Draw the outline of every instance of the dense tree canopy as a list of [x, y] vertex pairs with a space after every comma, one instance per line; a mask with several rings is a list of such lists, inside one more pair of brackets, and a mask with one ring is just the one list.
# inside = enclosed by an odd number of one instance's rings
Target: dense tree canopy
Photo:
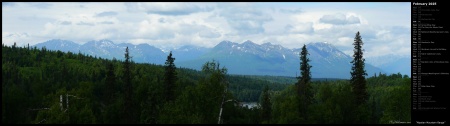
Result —
[[[393, 120], [407, 122], [411, 121], [410, 104], [410, 79], [407, 75], [396, 74], [388, 75], [381, 73], [374, 77], [364, 79], [367, 84], [367, 102], [360, 105], [353, 104], [357, 96], [352, 91], [352, 84], [347, 80], [319, 81], [310, 81], [312, 95], [310, 105], [301, 113], [299, 106], [305, 101], [297, 99], [298, 92], [294, 77], [279, 77], [236, 75], [228, 75], [226, 66], [215, 61], [205, 62], [201, 71], [183, 68], [175, 69], [177, 79], [174, 80], [173, 97], [172, 102], [166, 102], [165, 79], [166, 66], [160, 65], [135, 63], [131, 61], [132, 54], [124, 53], [131, 59], [123, 61], [114, 59], [110, 60], [81, 53], [54, 51], [45, 48], [8, 46], [2, 45], [2, 123], [6, 124], [29, 123], [51, 124], [98, 123], [114, 124], [121, 123], [162, 124], [172, 123], [193, 124], [203, 123], [210, 124], [244, 124], [277, 123], [391, 123]], [[247, 108], [243, 106], [243, 102], [261, 103], [260, 107]]]

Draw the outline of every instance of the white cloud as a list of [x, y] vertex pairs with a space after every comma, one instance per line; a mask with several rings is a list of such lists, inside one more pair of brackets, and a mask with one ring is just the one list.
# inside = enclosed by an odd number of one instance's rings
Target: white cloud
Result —
[[59, 24], [64, 25], [71, 25], [72, 24], [71, 21], [63, 21]]
[[158, 2], [148, 2], [146, 3], [127, 3], [125, 4], [128, 10], [132, 12], [139, 11], [143, 11], [149, 14], [170, 15], [175, 15], [173, 16], [182, 15], [187, 15], [193, 13], [205, 11], [208, 11], [212, 9], [208, 6], [202, 6], [205, 4], [210, 4], [208, 3], [201, 3], [203, 4], [195, 3], [178, 3]]
[[283, 13], [294, 13], [294, 14], [298, 13], [302, 13], [303, 11], [299, 8], [282, 8], [278, 10]]
[[114, 24], [114, 22], [108, 21], [102, 21], [104, 22], [99, 22], [99, 24]]
[[335, 44], [335, 45], [342, 46], [352, 45], [353, 41], [354, 41], [354, 39], [349, 37], [341, 37], [339, 38], [338, 39], [338, 40]]
[[81, 21], [82, 22], [78, 22], [77, 25], [81, 25], [94, 26], [96, 24], [92, 23], [89, 23]]
[[334, 45], [344, 52], [349, 53], [353, 50], [353, 39], [356, 32], [360, 31], [364, 42], [365, 56], [374, 56], [391, 54], [410, 55], [410, 4], [386, 3], [305, 3], [298, 2], [284, 3], [247, 3], [243, 2], [233, 3], [128, 3], [97, 3], [93, 2], [75, 3], [8, 3], [2, 2], [2, 43], [9, 45], [15, 42], [19, 45], [34, 44], [51, 39], [66, 39], [82, 44], [90, 40], [109, 39], [116, 43], [129, 42], [136, 44], [147, 43], [161, 48], [176, 47], [188, 44], [207, 47], [212, 47], [224, 40], [239, 42], [250, 40], [259, 44], [269, 42], [289, 48], [299, 48], [304, 44], [311, 42], [321, 42], [325, 41]]
[[111, 16], [114, 16], [118, 14], [117, 12], [111, 11], [104, 11], [106, 12], [102, 12], [95, 15], [97, 17]]
[[357, 17], [352, 15], [346, 16], [347, 15], [340, 13], [336, 13], [338, 14], [332, 14], [324, 15], [324, 16], [320, 18], [320, 22], [330, 24], [339, 25], [354, 24], [358, 24], [360, 23], [360, 19]]
[[199, 32], [199, 36], [205, 38], [217, 38], [221, 36], [221, 35], [218, 31], [214, 30], [203, 30]]
[[285, 30], [287, 33], [300, 34], [308, 34], [314, 32], [313, 25], [313, 23], [311, 22], [307, 23], [297, 23], [297, 24], [293, 26], [289, 24], [285, 26]]
[[265, 32], [265, 28], [263, 27], [264, 23], [268, 22], [273, 20], [272, 16], [267, 13], [268, 10], [261, 9], [256, 6], [244, 4], [225, 4], [221, 6], [224, 7], [219, 9], [218, 10], [218, 16], [220, 16], [224, 18], [231, 27], [235, 30], [236, 30], [234, 34], [245, 35], [256, 34]]
[[[15, 43], [17, 44], [21, 42], [19, 41], [16, 40], [30, 40], [30, 36], [26, 33], [21, 33], [13, 32], [15, 33], [6, 32], [2, 32], [2, 43], [6, 45], [13, 45]], [[21, 45], [23, 45], [22, 43]]]

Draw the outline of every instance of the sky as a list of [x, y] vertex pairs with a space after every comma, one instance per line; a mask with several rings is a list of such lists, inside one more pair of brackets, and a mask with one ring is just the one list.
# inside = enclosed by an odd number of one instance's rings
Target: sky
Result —
[[205, 47], [212, 47], [225, 40], [240, 43], [249, 40], [259, 44], [268, 43], [277, 44], [291, 49], [300, 48], [305, 44], [313, 42], [328, 42], [350, 56], [353, 52], [353, 43], [356, 32], [360, 32], [364, 45], [365, 57], [371, 57], [389, 55], [411, 56], [411, 2], [295, 2], [253, 2], [249, 3], [241, 2], [209, 2], [205, 3], [197, 2], [189, 3], [183, 2], [165, 2], [161, 3], [149, 2], [142, 3], [134, 2], [127, 2], [123, 3], [117, 2], [71, 2], [39, 3], [2, 2], [2, 43], [6, 45], [13, 45], [14, 41], [18, 46], [33, 45], [53, 39], [60, 39], [73, 41], [79, 44], [83, 44], [89, 41], [106, 39], [111, 40], [115, 43], [125, 43], [139, 44], [146, 43], [162, 49], [176, 48], [186, 45], [193, 45]]

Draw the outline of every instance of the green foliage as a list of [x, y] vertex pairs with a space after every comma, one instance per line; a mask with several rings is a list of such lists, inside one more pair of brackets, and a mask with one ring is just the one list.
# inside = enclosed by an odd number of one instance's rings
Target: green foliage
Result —
[[272, 115], [273, 119], [272, 123], [285, 124], [296, 124], [300, 123], [304, 121], [304, 119], [301, 119], [299, 111], [299, 102], [297, 96], [297, 90], [296, 86], [292, 85], [279, 92], [274, 92], [273, 100], [272, 109]]
[[[89, 82], [80, 82], [80, 88], [67, 91], [64, 88], [59, 90], [54, 94], [47, 95], [44, 99], [48, 99], [50, 102], [45, 103], [46, 106], [52, 106], [49, 108], [44, 108], [39, 111], [35, 123], [59, 124], [78, 124], [87, 123], [89, 124], [96, 123], [96, 118], [93, 113], [92, 109], [92, 101], [91, 100], [93, 96], [91, 92], [92, 92], [93, 88], [93, 84]], [[58, 97], [60, 99], [54, 99]]]
[[[382, 117], [381, 118], [381, 123], [385, 123], [400, 122], [410, 122], [411, 120], [411, 100], [409, 97], [411, 96], [410, 79], [401, 79], [402, 83], [400, 85], [388, 88], [385, 90], [389, 93], [388, 94], [383, 96], [380, 101], [382, 106], [380, 107], [384, 108], [384, 112]], [[404, 98], [407, 97], [409, 98]]]
[[271, 83], [288, 84], [292, 84], [298, 81], [297, 78], [293, 77], [283, 76], [275, 76], [263, 75], [265, 76], [259, 75], [231, 75], [229, 76], [238, 77], [244, 77], [248, 78], [255, 79], [263, 81], [267, 81]]
[[393, 74], [388, 76], [384, 74], [380, 74], [376, 77], [367, 78], [368, 89], [367, 90], [370, 96], [367, 102], [361, 105], [355, 104], [356, 96], [351, 92], [352, 88], [350, 83], [344, 80], [340, 81], [318, 81], [312, 83], [312, 87], [315, 92], [314, 97], [314, 102], [308, 107], [307, 116], [305, 117], [301, 116], [296, 107], [299, 103], [295, 97], [295, 88], [291, 86], [280, 92], [275, 93], [273, 101], [273, 106], [272, 117], [274, 118], [272, 122], [284, 124], [288, 123], [327, 124], [369, 124], [390, 123], [396, 121], [407, 122], [411, 122], [410, 95], [410, 78], [406, 76], [404, 79], [401, 75]]
[[[191, 85], [187, 86], [182, 92], [180, 96], [173, 102], [167, 102], [163, 107], [160, 113], [159, 122], [164, 123], [185, 123], [189, 124], [194, 123], [205, 123], [212, 124], [217, 123], [220, 108], [223, 97], [227, 84], [225, 77], [227, 69], [225, 67], [221, 68], [219, 64], [214, 61], [203, 64], [202, 72], [206, 74], [205, 78], [201, 78], [197, 85]], [[233, 98], [229, 95], [224, 95], [227, 96], [225, 99], [230, 99]]]
[[[131, 67], [124, 64], [125, 61], [102, 59], [80, 53], [67, 53], [36, 48], [8, 47], [3, 44], [2, 51], [2, 124], [30, 123], [57, 124], [93, 123], [102, 123], [111, 124], [126, 123], [124, 109], [129, 102], [133, 107], [131, 115], [133, 123], [154, 124], [176, 123], [189, 124], [205, 123], [210, 124], [217, 124], [221, 107], [223, 109], [220, 124], [248, 124], [271, 123], [297, 124], [302, 123], [314, 124], [331, 123], [390, 123], [394, 121], [411, 122], [410, 101], [410, 77], [399, 74], [386, 75], [382, 74], [366, 79], [368, 96], [367, 102], [359, 106], [355, 104], [355, 96], [352, 92], [352, 85], [346, 80], [311, 81], [312, 102], [307, 108], [306, 114], [301, 114], [299, 108], [303, 100], [298, 100], [296, 87], [289, 78], [275, 77], [232, 75], [227, 75], [227, 69], [215, 61], [205, 63], [203, 71], [199, 71], [183, 68], [176, 68], [177, 78], [174, 90], [175, 99], [166, 103], [164, 92], [164, 75], [165, 67], [160, 65], [134, 63], [130, 60]], [[270, 122], [266, 121], [260, 116], [262, 109], [258, 107], [252, 108], [242, 107], [238, 104], [242, 101], [258, 101], [266, 84], [270, 90], [269, 100], [272, 108]], [[128, 101], [126, 93], [131, 88], [131, 102]], [[127, 78], [134, 85], [130, 88], [126, 88]], [[129, 78], [124, 77], [132, 72]]]
[[266, 85], [273, 91], [280, 91], [284, 89], [288, 86], [290, 86], [288, 84], [280, 83], [274, 83], [272, 79], [278, 80], [274, 77], [257, 76], [237, 75], [228, 75], [226, 77], [229, 82], [229, 88], [228, 86], [229, 91], [233, 93], [233, 94], [239, 101], [250, 102], [254, 102], [259, 101], [260, 95], [261, 97], [261, 92], [264, 88], [265, 84]]
[[202, 72], [204, 72], [207, 76], [199, 81], [199, 84], [197, 88], [199, 91], [199, 96], [203, 96], [203, 98], [198, 102], [204, 105], [209, 107], [203, 107], [203, 111], [201, 111], [201, 116], [202, 114], [205, 119], [206, 123], [217, 123], [217, 119], [219, 118], [219, 113], [221, 105], [221, 103], [226, 99], [230, 99], [228, 98], [224, 98], [223, 94], [226, 93], [226, 89], [228, 85], [228, 82], [226, 82], [225, 76], [228, 70], [224, 67], [220, 68], [220, 63], [214, 61], [214, 60], [211, 62], [206, 62], [202, 67]]
[[270, 97], [269, 87], [266, 85], [261, 95], [260, 101], [261, 109], [261, 119], [263, 122], [264, 123], [270, 123], [271, 121], [272, 104], [270, 100], [271, 100]]

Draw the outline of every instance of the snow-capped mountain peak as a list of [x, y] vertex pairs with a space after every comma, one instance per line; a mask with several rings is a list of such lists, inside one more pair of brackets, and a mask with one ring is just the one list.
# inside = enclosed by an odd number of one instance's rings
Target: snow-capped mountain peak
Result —
[[[206, 48], [189, 45], [183, 46], [177, 49], [172, 48], [168, 48], [176, 59], [177, 66], [196, 69], [200, 67], [203, 63], [212, 59], [216, 59], [220, 61], [229, 68], [231, 74], [257, 74], [290, 76], [294, 76], [298, 69], [299, 58], [298, 54], [302, 49], [288, 49], [280, 45], [270, 43], [258, 44], [248, 41], [241, 43], [241, 44], [229, 41], [222, 41], [213, 48]], [[82, 45], [77, 44], [73, 42], [63, 42], [63, 40], [52, 40], [55, 42], [42, 43], [39, 45], [53, 45], [52, 49], [56, 50], [78, 52], [80, 51], [84, 54], [110, 59], [115, 58], [123, 61], [124, 48], [129, 47], [130, 53], [133, 56], [132, 61], [139, 63], [148, 63], [163, 64], [168, 54], [153, 46], [146, 44], [135, 45], [128, 43], [115, 44], [109, 40], [90, 41]], [[310, 56], [309, 57], [313, 66], [312, 71], [313, 76], [318, 77], [326, 77], [347, 78], [350, 68], [351, 57], [341, 52], [332, 45], [328, 43], [309, 43], [307, 47]], [[377, 69], [373, 68], [366, 70], [370, 73], [379, 72]], [[370, 67], [370, 65], [365, 66]]]
[[249, 40], [246, 41], [239, 45], [241, 45], [245, 47], [248, 47], [257, 46], [259, 45]]
[[311, 43], [307, 45], [310, 46], [314, 46], [318, 48], [318, 49], [323, 51], [332, 52], [337, 50], [333, 45], [326, 42], [314, 42], [316, 43]]
[[37, 43], [39, 44], [33, 45], [40, 48], [45, 47], [50, 50], [61, 50], [73, 52], [78, 52], [79, 50], [80, 45], [72, 41], [65, 40], [59, 39], [54, 39], [41, 43]]
[[350, 56], [344, 53], [331, 44], [330, 43], [322, 42], [316, 42], [314, 43], [310, 43], [306, 45], [309, 52], [310, 53], [315, 53], [310, 51], [320, 52], [319, 55], [323, 57], [327, 57], [342, 58], [351, 58]]
[[262, 46], [265, 50], [269, 51], [270, 50], [279, 50], [286, 49], [280, 45], [276, 44], [273, 44], [269, 42], [266, 43], [262, 44], [261, 43], [261, 48]]
[[100, 48], [108, 47], [112, 48], [117, 47], [111, 40], [103, 39], [102, 40], [94, 41], [96, 40], [87, 42], [91, 44], [92, 44], [96, 47], [102, 47]]

